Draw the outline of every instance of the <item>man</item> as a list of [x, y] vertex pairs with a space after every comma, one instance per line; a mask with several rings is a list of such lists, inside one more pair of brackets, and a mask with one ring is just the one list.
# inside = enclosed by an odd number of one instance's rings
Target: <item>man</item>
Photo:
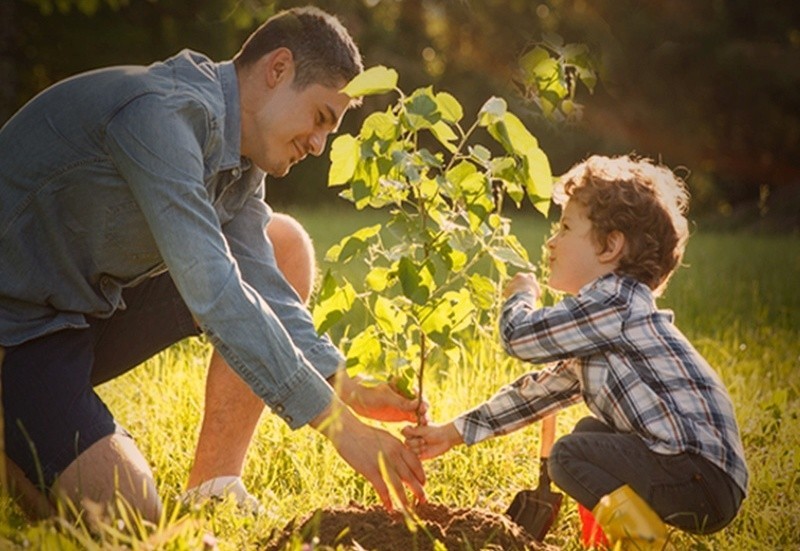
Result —
[[[264, 173], [280, 177], [308, 154], [321, 155], [328, 135], [336, 130], [352, 99], [338, 91], [364, 68], [356, 47], [338, 20], [314, 8], [282, 11], [254, 32], [231, 62], [215, 63], [190, 50], [150, 67], [116, 67], [82, 74], [57, 84], [30, 101], [0, 131], [0, 345], [4, 350], [2, 385], [8, 475], [18, 490], [39, 513], [49, 512], [43, 495], [111, 504], [116, 490], [148, 519], [157, 520], [161, 507], [150, 469], [128, 433], [118, 425], [91, 386], [118, 376], [172, 343], [202, 331], [215, 346], [207, 387], [208, 410], [189, 485], [240, 473], [244, 454], [264, 402], [294, 429], [310, 423], [328, 437], [342, 457], [372, 483], [385, 506], [392, 507], [388, 484], [406, 505], [405, 483], [419, 499], [424, 499], [424, 474], [419, 460], [394, 437], [359, 421], [345, 403], [364, 414], [384, 419], [412, 419], [415, 404], [401, 399], [387, 387], [363, 388], [341, 369], [342, 357], [328, 339], [317, 335], [300, 295], [309, 269], [292, 270], [290, 256], [277, 254], [281, 250], [309, 252], [305, 234], [289, 217], [275, 217], [263, 200]], [[378, 456], [384, 456], [389, 480], [382, 479]]]

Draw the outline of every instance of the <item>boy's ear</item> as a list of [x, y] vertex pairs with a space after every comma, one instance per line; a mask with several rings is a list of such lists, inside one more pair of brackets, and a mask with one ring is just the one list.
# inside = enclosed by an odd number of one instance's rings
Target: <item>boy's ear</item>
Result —
[[606, 239], [605, 247], [598, 255], [599, 260], [606, 263], [612, 263], [618, 261], [624, 253], [626, 242], [625, 235], [620, 231], [614, 230], [609, 233]]
[[292, 51], [285, 47], [280, 47], [267, 54], [266, 67], [266, 81], [269, 88], [272, 88], [285, 79], [292, 80], [294, 73], [294, 61]]

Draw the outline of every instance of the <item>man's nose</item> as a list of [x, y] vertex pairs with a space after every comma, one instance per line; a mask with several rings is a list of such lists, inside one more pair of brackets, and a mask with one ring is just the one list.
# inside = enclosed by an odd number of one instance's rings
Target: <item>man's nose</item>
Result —
[[309, 153], [315, 156], [320, 156], [324, 151], [327, 138], [327, 132], [316, 132], [311, 135], [309, 142]]

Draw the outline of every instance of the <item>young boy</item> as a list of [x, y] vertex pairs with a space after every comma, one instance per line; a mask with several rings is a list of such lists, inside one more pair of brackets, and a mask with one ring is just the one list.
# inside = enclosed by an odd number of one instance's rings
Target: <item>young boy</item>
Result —
[[480, 405], [446, 424], [404, 428], [407, 444], [425, 460], [439, 455], [460, 443], [472, 444], [524, 427], [560, 409], [583, 400], [594, 415], [581, 420], [572, 433], [555, 442], [547, 468], [554, 483], [592, 512], [612, 542], [620, 540], [646, 547], [661, 547], [667, 534], [663, 522], [693, 533], [713, 533], [733, 520], [746, 493], [748, 474], [731, 400], [719, 377], [673, 324], [673, 313], [656, 309], [654, 298], [661, 293], [681, 260], [688, 234], [684, 213], [689, 199], [684, 185], [669, 169], [629, 157], [610, 158], [594, 156], [572, 168], [558, 183], [555, 199], [564, 207], [558, 232], [548, 242], [551, 287], [571, 295], [553, 307], [536, 308], [540, 287], [532, 274], [519, 274], [507, 284], [500, 326], [505, 349], [514, 357], [536, 364], [556, 362], [541, 370], [528, 373]]

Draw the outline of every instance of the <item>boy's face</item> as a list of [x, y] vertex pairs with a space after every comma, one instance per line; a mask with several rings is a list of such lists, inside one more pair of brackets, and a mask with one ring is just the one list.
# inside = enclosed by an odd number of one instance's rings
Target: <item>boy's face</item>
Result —
[[572, 294], [577, 294], [582, 287], [595, 279], [612, 271], [616, 266], [603, 261], [600, 257], [601, 247], [596, 243], [592, 231], [592, 224], [587, 215], [587, 208], [577, 201], [569, 200], [563, 210], [559, 230], [547, 243], [550, 267], [549, 285], [555, 289]]

